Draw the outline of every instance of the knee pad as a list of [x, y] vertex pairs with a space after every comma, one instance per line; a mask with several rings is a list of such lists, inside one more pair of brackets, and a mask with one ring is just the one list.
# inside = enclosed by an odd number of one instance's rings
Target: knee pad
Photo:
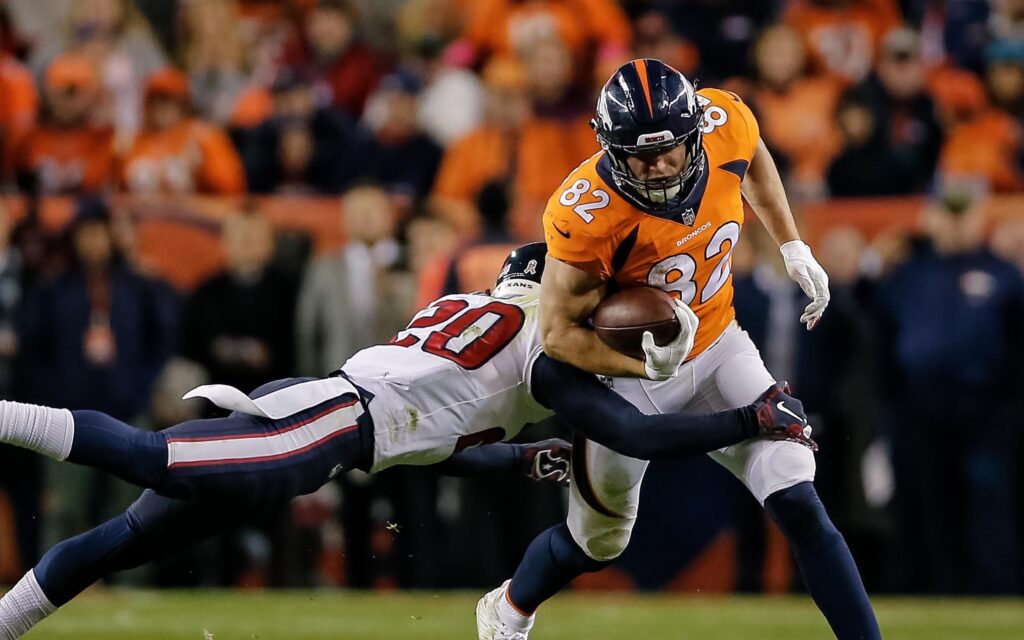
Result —
[[582, 512], [571, 507], [567, 524], [574, 541], [591, 559], [600, 562], [608, 562], [620, 556], [628, 545], [636, 518], [613, 518], [590, 511]]

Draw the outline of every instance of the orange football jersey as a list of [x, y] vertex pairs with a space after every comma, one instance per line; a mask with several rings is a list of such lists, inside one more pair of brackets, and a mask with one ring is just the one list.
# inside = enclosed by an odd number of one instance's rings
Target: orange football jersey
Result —
[[620, 193], [610, 173], [610, 159], [600, 151], [574, 170], [549, 200], [544, 215], [544, 228], [549, 256], [621, 286], [646, 285], [660, 288], [690, 305], [701, 321], [690, 358], [697, 356], [714, 342], [736, 316], [732, 305], [731, 254], [740, 234], [744, 215], [740, 186], [759, 139], [759, 128], [749, 108], [733, 93], [709, 88], [698, 91], [698, 100], [704, 105], [703, 140], [706, 167], [683, 207], [683, 215], [673, 218], [640, 209]]
[[33, 173], [37, 175], [41, 192], [49, 194], [64, 193], [95, 192], [114, 185], [115, 166], [114, 133], [110, 127], [89, 126], [68, 130], [42, 125], [27, 136], [17, 162], [18, 173]]

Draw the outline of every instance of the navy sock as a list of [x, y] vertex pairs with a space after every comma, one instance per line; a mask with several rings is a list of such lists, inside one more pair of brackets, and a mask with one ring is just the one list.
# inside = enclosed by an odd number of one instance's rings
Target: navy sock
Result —
[[44, 593], [52, 604], [58, 607], [66, 603], [86, 588], [108, 573], [138, 566], [146, 560], [140, 537], [130, 524], [129, 516], [125, 513], [91, 530], [57, 544], [46, 553], [34, 569], [35, 576]]
[[829, 519], [812, 483], [804, 482], [772, 494], [765, 502], [765, 508], [789, 540], [808, 591], [829, 623], [838, 640], [881, 640], [880, 630], [857, 568], [845, 540]]
[[159, 486], [166, 474], [167, 453], [166, 438], [160, 433], [140, 430], [100, 412], [80, 410], [72, 412], [75, 424], [74, 437], [68, 461], [101, 469], [139, 486], [148, 488]]
[[523, 613], [532, 614], [540, 605], [567, 585], [574, 578], [584, 573], [598, 571], [610, 563], [595, 560], [586, 555], [573, 539], [567, 525], [563, 523], [539, 534], [531, 543], [513, 577], [509, 589], [509, 598], [513, 605]]

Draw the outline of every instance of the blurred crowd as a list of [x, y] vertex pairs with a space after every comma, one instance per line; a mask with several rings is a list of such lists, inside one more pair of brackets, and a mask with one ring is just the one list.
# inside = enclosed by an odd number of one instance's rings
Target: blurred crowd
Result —
[[[569, 171], [598, 148], [589, 124], [596, 94], [612, 70], [633, 57], [660, 57], [703, 85], [733, 89], [753, 108], [795, 205], [843, 197], [925, 195], [921, 235], [868, 238], [853, 228], [833, 228], [814, 247], [833, 280], [833, 300], [819, 331], [799, 330], [800, 292], [785, 274], [775, 247], [754, 224], [733, 256], [737, 313], [777, 378], [789, 378], [811, 412], [821, 443], [819, 488], [875, 589], [926, 592], [1015, 592], [1024, 584], [1019, 518], [1024, 516], [1020, 329], [1024, 324], [1024, 223], [1007, 221], [991, 234], [982, 203], [993, 194], [1017, 194], [1024, 186], [1024, 0], [0, 0], [0, 193], [28, 201], [28, 215], [12, 220], [0, 205], [0, 396], [71, 408], [92, 408], [157, 430], [209, 410], [177, 399], [192, 386], [211, 380], [247, 388], [288, 375], [325, 375], [362, 347], [389, 339], [416, 307], [444, 293], [486, 289], [509, 246], [539, 237], [542, 206]], [[560, 492], [509, 479], [455, 480], [416, 470], [395, 470], [375, 479], [352, 475], [280, 513], [254, 514], [252, 524], [156, 568], [156, 584], [398, 585], [419, 587], [494, 584], [507, 577], [532, 534], [563, 515]], [[0, 482], [7, 490], [14, 551], [0, 543], [0, 576], [16, 577], [36, 560], [43, 538], [65, 535], [120, 511], [128, 494], [120, 483], [91, 473], [45, 468], [36, 455], [0, 450]], [[165, 201], [191, 194], [226, 197], [234, 211], [216, 228], [226, 259], [223, 271], [188, 291], [170, 286], [138, 252], [133, 219], [115, 204], [125, 194]], [[346, 244], [331, 253], [312, 256], [309, 239], [278, 237], [251, 195], [335, 197]], [[770, 535], [758, 506], [739, 493], [728, 525], [737, 531], [737, 588], [761, 590]], [[50, 195], [74, 198], [72, 221], [56, 237], [39, 221], [38, 202]], [[650, 491], [651, 500], [671, 509], [672, 497]]]

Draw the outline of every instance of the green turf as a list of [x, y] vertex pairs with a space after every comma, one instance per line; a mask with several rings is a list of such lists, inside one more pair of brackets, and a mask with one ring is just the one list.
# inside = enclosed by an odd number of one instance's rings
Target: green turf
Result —
[[[252, 592], [194, 591], [190, 592], [108, 591], [88, 593], [66, 607], [27, 636], [28, 640], [107, 640], [118, 638], [157, 640], [296, 640], [317, 639], [374, 640], [391, 639], [452, 640], [476, 638], [473, 613], [477, 594], [361, 594], [332, 591]], [[596, 594], [561, 596], [545, 606], [530, 640], [734, 640], [814, 640], [832, 637], [812, 602], [803, 598], [701, 598]], [[1021, 640], [1024, 636], [1024, 600], [927, 600], [877, 599], [877, 607], [887, 640]]]

